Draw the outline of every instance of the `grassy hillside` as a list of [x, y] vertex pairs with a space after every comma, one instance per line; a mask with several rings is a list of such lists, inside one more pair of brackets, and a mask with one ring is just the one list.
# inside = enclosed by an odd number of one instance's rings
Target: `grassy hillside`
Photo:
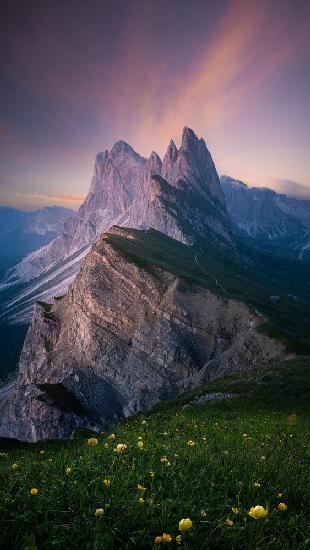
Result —
[[[102, 434], [80, 434], [74, 440], [63, 442], [42, 442], [33, 446], [5, 440], [0, 442], [0, 509], [1, 549], [32, 549], [143, 549], [164, 547], [191, 549], [307, 549], [310, 543], [310, 404], [310, 358], [301, 358], [274, 367], [217, 381], [193, 393], [181, 396], [176, 401], [162, 404], [143, 416], [139, 415]], [[265, 518], [255, 519], [247, 513], [256, 505], [263, 506], [267, 513]], [[179, 532], [179, 520], [190, 517], [193, 526], [186, 532]], [[234, 397], [203, 402], [207, 396], [219, 397], [228, 393]], [[97, 437], [98, 445], [88, 445], [87, 437]], [[120, 443], [127, 446], [121, 453], [115, 450]]]
[[[188, 247], [154, 230], [142, 231], [129, 229], [128, 231], [135, 239], [129, 239], [116, 235], [109, 235], [109, 242], [126, 257], [144, 269], [151, 270], [158, 266], [181, 276], [194, 283], [205, 287], [226, 297], [232, 297], [243, 301], [268, 317], [268, 323], [261, 327], [272, 336], [283, 339], [289, 349], [304, 354], [310, 352], [310, 265], [273, 257], [247, 248], [240, 242], [238, 254], [233, 254], [217, 245], [214, 239], [205, 240]], [[276, 301], [270, 299], [273, 295], [281, 297]]]

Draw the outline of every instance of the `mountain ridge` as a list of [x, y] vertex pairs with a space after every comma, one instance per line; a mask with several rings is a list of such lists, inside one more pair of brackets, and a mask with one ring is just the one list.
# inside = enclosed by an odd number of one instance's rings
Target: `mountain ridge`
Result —
[[24, 256], [46, 244], [52, 240], [61, 232], [63, 224], [66, 218], [75, 213], [72, 209], [62, 207], [56, 206], [49, 206], [31, 211], [25, 211], [7, 206], [0, 206], [0, 240], [1, 258], [11, 258], [16, 264], [16, 258], [20, 259]]
[[[11, 270], [2, 286], [5, 291], [9, 286], [29, 283], [29, 295], [36, 284], [36, 279], [63, 261], [64, 276], [61, 293], [65, 292], [67, 287], [65, 276], [70, 282], [79, 270], [82, 260], [101, 233], [108, 230], [114, 225], [145, 229], [152, 227], [188, 244], [192, 242], [194, 232], [180, 226], [178, 217], [180, 213], [180, 202], [176, 195], [181, 193], [184, 197], [197, 196], [196, 206], [192, 205], [191, 216], [185, 222], [197, 226], [197, 232], [207, 233], [211, 231], [215, 238], [219, 235], [222, 245], [232, 246], [233, 241], [229, 217], [219, 179], [211, 156], [203, 140], [197, 138], [193, 131], [185, 126], [182, 136], [182, 143], [179, 149], [171, 142], [162, 161], [154, 151], [149, 159], [139, 156], [130, 145], [123, 141], [116, 142], [110, 151], [97, 153], [92, 181], [89, 192], [75, 217], [66, 220], [63, 233], [54, 241], [26, 258]], [[48, 294], [40, 290], [40, 299], [50, 299], [54, 295], [51, 281]], [[200, 203], [210, 205], [209, 212], [205, 211], [202, 217], [198, 207]], [[78, 259], [81, 250], [80, 258], [68, 270], [66, 265], [74, 255]], [[168, 185], [163, 189], [155, 175], [165, 180]], [[181, 208], [182, 218], [186, 218], [185, 203]], [[12, 300], [8, 299], [5, 314], [8, 314]], [[175, 208], [175, 204], [179, 205], [178, 213]]]
[[114, 228], [111, 232], [103, 235], [88, 254], [78, 275], [63, 298], [56, 300], [53, 305], [37, 304], [31, 325], [26, 338], [20, 361], [20, 370], [13, 394], [6, 403], [0, 431], [1, 436], [33, 441], [43, 438], [69, 438], [79, 426], [99, 430], [103, 427], [183, 391], [197, 386], [206, 380], [216, 378], [232, 370], [241, 370], [287, 357], [284, 346], [257, 330], [263, 319], [242, 302], [223, 297], [158, 267], [136, 262], [120, 253], [111, 240], [111, 236], [134, 238], [129, 229]]
[[250, 245], [257, 246], [262, 249], [276, 254], [294, 258], [298, 260], [306, 261], [310, 260], [310, 200], [298, 198], [292, 198], [268, 188], [254, 187], [249, 187], [245, 183], [226, 176], [220, 176], [221, 183], [233, 225], [239, 235], [248, 240]]

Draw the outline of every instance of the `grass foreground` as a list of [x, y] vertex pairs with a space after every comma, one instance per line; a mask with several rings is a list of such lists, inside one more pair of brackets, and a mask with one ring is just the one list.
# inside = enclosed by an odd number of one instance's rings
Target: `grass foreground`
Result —
[[[175, 401], [161, 404], [148, 413], [123, 422], [107, 433], [93, 434], [80, 433], [71, 441], [46, 441], [35, 444], [24, 444], [7, 440], [0, 441], [0, 547], [6, 550], [93, 549], [144, 549], [164, 547], [190, 549], [310, 549], [310, 359], [300, 358], [282, 364], [214, 382], [195, 392], [179, 397]], [[208, 401], [201, 405], [198, 398], [219, 392], [233, 394], [233, 398]], [[181, 519], [191, 519], [180, 524]]]

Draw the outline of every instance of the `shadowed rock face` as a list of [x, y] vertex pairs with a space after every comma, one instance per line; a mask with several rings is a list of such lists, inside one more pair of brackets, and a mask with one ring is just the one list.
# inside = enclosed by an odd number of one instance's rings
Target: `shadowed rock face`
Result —
[[[137, 411], [148, 408], [157, 402], [200, 384], [204, 381], [235, 370], [249, 368], [282, 358], [285, 354], [281, 345], [256, 331], [259, 320], [243, 303], [218, 297], [205, 289], [195, 287], [171, 274], [156, 268], [142, 268], [122, 256], [111, 244], [107, 235], [103, 235], [86, 258], [81, 270], [66, 296], [51, 306], [37, 304], [20, 359], [20, 371], [14, 392], [6, 404], [0, 435], [33, 441], [43, 438], [63, 438], [71, 436], [77, 427], [81, 426], [99, 429]], [[122, 229], [114, 228], [113, 233], [124, 233]], [[133, 238], [127, 230], [125, 237]]]
[[248, 239], [262, 249], [273, 250], [278, 253], [301, 260], [309, 261], [310, 257], [310, 200], [304, 200], [293, 198], [266, 188], [249, 187], [242, 182], [226, 176], [221, 176], [221, 183], [225, 196], [227, 205], [233, 225], [240, 235]]

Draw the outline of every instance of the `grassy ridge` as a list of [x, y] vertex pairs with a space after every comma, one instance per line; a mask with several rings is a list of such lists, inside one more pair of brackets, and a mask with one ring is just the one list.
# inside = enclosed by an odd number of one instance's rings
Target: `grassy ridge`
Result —
[[[274, 549], [309, 548], [310, 536], [310, 451], [309, 444], [310, 422], [310, 359], [300, 359], [278, 365], [271, 369], [254, 371], [215, 382], [193, 393], [182, 396], [174, 402], [164, 403], [143, 416], [139, 415], [115, 427], [113, 440], [110, 432], [95, 435], [99, 444], [92, 446], [87, 444], [87, 434], [81, 434], [75, 440], [64, 442], [43, 442], [33, 445], [4, 441], [0, 442], [0, 509], [1, 549], [81, 549], [144, 549], [162, 547], [193, 549]], [[234, 398], [197, 405], [192, 401], [211, 392], [229, 392]], [[249, 516], [248, 510], [258, 504], [268, 510], [266, 518], [257, 520]], [[192, 527], [185, 535], [178, 530], [179, 520], [188, 517], [194, 522]], [[155, 537], [165, 533], [172, 536], [171, 542], [155, 544]], [[119, 442], [128, 445], [122, 453], [114, 450]], [[285, 502], [287, 510], [278, 510], [279, 502]], [[103, 516], [95, 517], [96, 509], [103, 509]], [[180, 533], [182, 537], [181, 545], [175, 540]], [[35, 496], [29, 492], [34, 488], [39, 490]]]

